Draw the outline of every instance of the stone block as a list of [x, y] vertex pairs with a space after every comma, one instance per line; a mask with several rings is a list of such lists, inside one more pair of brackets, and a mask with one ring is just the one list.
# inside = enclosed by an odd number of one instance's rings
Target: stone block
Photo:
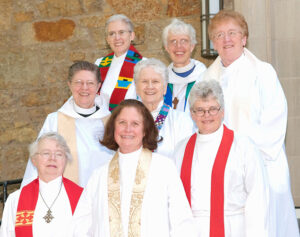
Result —
[[35, 32], [32, 23], [30, 23], [29, 22], [21, 25], [20, 33], [21, 35], [21, 45], [24, 46], [28, 46], [38, 44], [38, 42], [35, 38]]
[[79, 0], [46, 0], [36, 5], [37, 8], [40, 14], [41, 18], [46, 18], [51, 17], [49, 18], [59, 17], [72, 16], [76, 15], [80, 15], [84, 12], [82, 8]]
[[72, 36], [74, 31], [75, 26], [75, 22], [71, 20], [67, 19], [61, 19], [61, 20], [54, 22], [47, 22], [43, 21], [39, 22], [36, 22], [33, 24], [35, 32], [35, 36], [38, 41], [47, 42], [56, 42], [65, 40]]
[[9, 0], [1, 0], [0, 3], [0, 31], [7, 30], [9, 30], [11, 26], [11, 19], [13, 8], [13, 1]]
[[84, 8], [86, 12], [90, 13], [97, 12], [102, 12], [103, 10], [103, 8], [104, 0], [83, 0], [82, 3]]
[[102, 27], [104, 28], [107, 17], [108, 16], [97, 15], [96, 16], [92, 16], [82, 17], [79, 21], [79, 26], [82, 26], [90, 28], [95, 28]]
[[170, 17], [178, 17], [182, 16], [199, 15], [201, 14], [200, 7], [200, 1], [196, 0], [169, 0], [168, 3], [167, 11], [167, 15]]
[[30, 12], [19, 12], [14, 14], [14, 18], [16, 22], [20, 23], [23, 22], [27, 22], [32, 21], [34, 17], [34, 13], [32, 11]]
[[299, 117], [300, 117], [300, 75], [299, 77], [293, 78], [280, 78], [281, 84], [285, 93], [288, 105], [288, 115], [290, 118]]
[[300, 148], [299, 144], [300, 138], [300, 117], [290, 117], [292, 118], [288, 118], [287, 130], [286, 137], [286, 151], [288, 156], [295, 156], [300, 154]]
[[133, 21], [145, 22], [151, 20], [156, 19], [160, 19], [165, 15], [166, 3], [163, 2], [158, 0], [151, 0], [153, 1], [145, 0], [141, 0], [137, 1], [133, 0], [126, 0], [121, 2], [118, 0], [107, 0], [107, 3], [113, 8], [114, 12], [125, 14], [127, 16]]
[[72, 61], [79, 61], [86, 60], [86, 54], [83, 52], [71, 52], [69, 55], [69, 59]]

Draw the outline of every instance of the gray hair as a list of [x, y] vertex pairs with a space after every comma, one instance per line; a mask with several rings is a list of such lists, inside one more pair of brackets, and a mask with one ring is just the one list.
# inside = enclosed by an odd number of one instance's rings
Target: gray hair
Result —
[[35, 141], [31, 144], [29, 146], [29, 156], [31, 159], [35, 156], [38, 151], [38, 147], [40, 143], [44, 140], [48, 139], [56, 141], [57, 143], [63, 151], [68, 161], [70, 161], [72, 160], [72, 156], [71, 155], [70, 150], [64, 138], [56, 132], [49, 132], [42, 135]]
[[169, 33], [176, 35], [181, 34], [188, 35], [191, 41], [191, 44], [194, 45], [197, 43], [196, 36], [196, 32], [193, 26], [175, 18], [174, 18], [170, 24], [164, 28], [162, 35], [164, 47], [165, 45], [165, 48], [168, 44], [167, 40], [168, 38]]
[[159, 60], [154, 58], [149, 58], [140, 61], [135, 65], [134, 70], [134, 74], [133, 76], [135, 84], [137, 84], [140, 75], [139, 75], [142, 70], [142, 69], [150, 67], [151, 68], [157, 73], [161, 75], [163, 82], [163, 83], [165, 87], [168, 83], [168, 70], [165, 64]]
[[126, 15], [122, 14], [115, 14], [108, 18], [108, 20], [106, 21], [105, 28], [106, 35], [108, 32], [108, 25], [112, 22], [118, 21], [122, 21], [126, 24], [128, 25], [130, 33], [131, 32], [135, 31], [134, 30], [134, 26], [132, 22]]
[[211, 79], [213, 80], [207, 80], [201, 81], [195, 84], [191, 90], [190, 92], [189, 99], [189, 104], [191, 109], [192, 109], [196, 101], [200, 99], [206, 99], [210, 97], [212, 97], [217, 100], [217, 101], [221, 108], [221, 110], [224, 110], [224, 98], [222, 89], [218, 81]]
[[88, 71], [92, 72], [95, 76], [97, 83], [100, 83], [101, 81], [101, 77], [99, 68], [95, 64], [85, 61], [77, 61], [69, 67], [68, 77], [68, 81], [71, 82], [75, 74], [80, 71], [85, 70], [83, 71]]

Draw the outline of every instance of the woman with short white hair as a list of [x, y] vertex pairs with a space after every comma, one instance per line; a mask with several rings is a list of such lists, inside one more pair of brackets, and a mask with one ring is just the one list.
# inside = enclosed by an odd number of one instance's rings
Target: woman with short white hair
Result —
[[33, 164], [37, 169], [38, 173], [38, 177], [29, 184], [9, 195], [5, 205], [2, 221], [0, 235], [2, 237], [10, 237], [39, 236], [48, 237], [59, 236], [63, 237], [66, 236], [71, 219], [83, 189], [68, 179], [62, 176], [66, 165], [71, 159], [71, 155], [70, 150], [62, 136], [54, 132], [44, 134], [31, 144], [29, 148], [30, 158]]
[[194, 123], [187, 114], [180, 111], [173, 110], [170, 106], [164, 103], [164, 94], [165, 94], [168, 82], [168, 72], [166, 66], [159, 60], [151, 58], [139, 62], [135, 67], [134, 72], [134, 78], [136, 86], [136, 91], [139, 98], [151, 113], [155, 122], [156, 127], [159, 131], [159, 134], [162, 140], [158, 145], [156, 152], [166, 156], [171, 157], [176, 144], [181, 140], [190, 135], [194, 132]]
[[203, 73], [206, 69], [205, 65], [199, 61], [191, 58], [191, 56], [197, 42], [196, 39], [196, 34], [195, 30], [192, 25], [186, 23], [178, 19], [174, 19], [169, 25], [164, 28], [162, 36], [165, 50], [167, 51], [172, 61], [168, 68], [169, 81], [165, 98], [165, 102], [172, 107], [180, 111], [185, 111], [189, 112], [188, 98], [190, 91], [196, 81], [201, 81]]

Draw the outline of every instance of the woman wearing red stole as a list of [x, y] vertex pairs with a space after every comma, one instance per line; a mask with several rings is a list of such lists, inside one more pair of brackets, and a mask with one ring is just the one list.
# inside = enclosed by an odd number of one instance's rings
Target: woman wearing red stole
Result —
[[102, 85], [100, 92], [100, 97], [101, 103], [106, 104], [111, 112], [123, 99], [136, 99], [135, 87], [133, 80], [133, 71], [135, 64], [142, 59], [141, 55], [131, 44], [135, 37], [133, 24], [129, 18], [122, 14], [112, 16], [107, 20], [105, 28], [106, 36], [106, 40], [113, 52], [104, 57], [98, 58], [95, 63], [99, 67], [101, 75]]
[[258, 236], [260, 237], [269, 236], [269, 232], [268, 183], [265, 177], [265, 169], [258, 151], [248, 138], [240, 136], [229, 129], [223, 124], [224, 110], [224, 102], [222, 89], [217, 81], [212, 80], [210, 81], [201, 81], [192, 88], [189, 100], [191, 111], [191, 116], [198, 128], [198, 132], [179, 143], [174, 153], [174, 157], [181, 176], [182, 181], [196, 222], [198, 237], [239, 237]]
[[67, 162], [70, 162], [71, 158], [70, 151], [63, 137], [58, 134], [54, 133], [46, 133], [40, 137], [35, 142], [30, 145], [29, 150], [31, 160], [38, 171], [39, 177], [21, 189], [14, 192], [8, 198], [4, 210], [0, 234], [1, 237], [31, 237], [35, 236], [52, 237], [66, 236], [70, 221], [82, 192], [82, 188], [62, 176]]
[[87, 185], [75, 212], [72, 227], [72, 237], [94, 236], [101, 237], [180, 237], [184, 236], [195, 237], [193, 217], [187, 201], [181, 181], [175, 166], [171, 160], [159, 154], [150, 152], [157, 148], [158, 132], [155, 126], [152, 116], [145, 106], [139, 101], [130, 99], [122, 101], [118, 107], [114, 110], [107, 124], [104, 137], [101, 143], [116, 152], [111, 161], [94, 172]]

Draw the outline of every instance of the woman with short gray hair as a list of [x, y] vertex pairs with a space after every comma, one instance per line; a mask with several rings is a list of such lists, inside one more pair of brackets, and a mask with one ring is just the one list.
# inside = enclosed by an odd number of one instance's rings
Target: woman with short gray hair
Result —
[[170, 157], [172, 154], [176, 144], [181, 140], [194, 132], [194, 126], [193, 122], [188, 115], [180, 111], [175, 111], [168, 105], [164, 103], [164, 94], [165, 94], [168, 81], [168, 74], [166, 66], [159, 60], [151, 58], [140, 61], [134, 68], [134, 78], [136, 86], [136, 92], [139, 98], [151, 113], [155, 122], [155, 124], [159, 132], [159, 135], [163, 140], [158, 144], [157, 153]]
[[177, 145], [173, 156], [176, 162], [193, 213], [197, 228], [198, 236], [204, 237], [215, 236], [221, 237], [230, 236], [246, 237], [247, 236], [256, 236], [265, 237], [269, 236], [269, 202], [268, 183], [265, 177], [265, 169], [259, 152], [256, 147], [248, 138], [240, 136], [229, 129], [223, 124], [224, 112], [224, 101], [221, 87], [217, 81], [201, 81], [192, 88], [189, 99], [191, 111], [191, 116], [198, 128], [198, 132], [182, 141]]
[[186, 23], [178, 19], [174, 19], [169, 25], [164, 28], [162, 36], [165, 50], [167, 51], [172, 61], [168, 68], [169, 82], [165, 98], [165, 102], [169, 105], [174, 109], [181, 111], [185, 111], [189, 112], [188, 98], [190, 91], [196, 81], [201, 81], [203, 72], [206, 70], [206, 66], [199, 61], [191, 58], [194, 49], [197, 42], [196, 39], [196, 34], [195, 30], [192, 25]]
[[54, 132], [44, 134], [29, 146], [30, 158], [38, 171], [38, 177], [27, 185], [9, 195], [5, 205], [0, 233], [0, 237], [9, 237], [14, 236], [18, 237], [29, 236], [41, 236], [45, 237], [60, 236], [62, 237], [67, 235], [69, 225], [83, 189], [68, 179], [62, 176], [67, 162], [71, 159], [70, 149], [62, 136]]
[[102, 84], [100, 91], [100, 97], [101, 103], [105, 104], [110, 111], [114, 110], [123, 99], [136, 99], [135, 86], [133, 80], [133, 69], [137, 62], [138, 62], [142, 59], [142, 55], [136, 50], [132, 43], [135, 37], [134, 28], [130, 19], [126, 16], [122, 14], [118, 14], [110, 17], [107, 21], [105, 26], [106, 40], [113, 52], [104, 57], [98, 58], [95, 63], [99, 68], [101, 74]]

